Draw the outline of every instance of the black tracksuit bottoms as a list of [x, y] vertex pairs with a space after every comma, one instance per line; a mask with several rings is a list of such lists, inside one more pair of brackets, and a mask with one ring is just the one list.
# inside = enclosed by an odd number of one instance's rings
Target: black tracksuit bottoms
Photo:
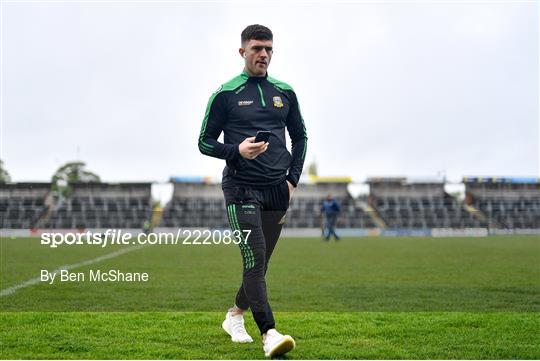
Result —
[[275, 326], [272, 310], [268, 302], [266, 287], [265, 276], [270, 258], [280, 235], [289, 205], [289, 193], [288, 184], [285, 180], [278, 185], [260, 189], [249, 187], [232, 187], [223, 189], [229, 221], [232, 230], [241, 230], [243, 239], [240, 246], [243, 262], [243, 274], [242, 283], [236, 296], [235, 304], [243, 310], [250, 309], [262, 335]]

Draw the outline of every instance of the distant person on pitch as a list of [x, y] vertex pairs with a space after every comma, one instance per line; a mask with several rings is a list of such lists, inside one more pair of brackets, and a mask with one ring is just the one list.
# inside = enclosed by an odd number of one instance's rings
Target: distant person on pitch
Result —
[[[239, 53], [245, 65], [242, 73], [224, 84], [210, 97], [201, 129], [198, 144], [200, 152], [206, 155], [226, 160], [226, 166], [223, 171], [222, 186], [230, 225], [233, 231], [240, 231], [241, 236], [240, 249], [243, 260], [243, 270], [242, 283], [236, 295], [235, 304], [227, 313], [221, 327], [230, 335], [233, 342], [252, 342], [253, 340], [244, 327], [243, 313], [250, 308], [261, 334], [265, 356], [271, 357], [285, 354], [296, 346], [292, 336], [283, 335], [276, 330], [272, 310], [268, 301], [265, 276], [270, 258], [279, 238], [291, 197], [301, 175], [307, 148], [307, 135], [295, 92], [288, 84], [268, 76], [267, 70], [273, 55], [273, 35], [269, 28], [260, 25], [250, 25], [242, 31]], [[292, 152], [286, 148], [286, 130], [291, 138]], [[223, 144], [217, 140], [223, 131]]]
[[330, 237], [333, 235], [336, 241], [340, 239], [340, 238], [337, 234], [335, 229], [337, 221], [337, 218], [341, 210], [339, 203], [329, 194], [325, 200], [324, 200], [321, 208], [321, 212], [324, 216], [324, 229], [323, 236], [326, 241], [329, 241]]

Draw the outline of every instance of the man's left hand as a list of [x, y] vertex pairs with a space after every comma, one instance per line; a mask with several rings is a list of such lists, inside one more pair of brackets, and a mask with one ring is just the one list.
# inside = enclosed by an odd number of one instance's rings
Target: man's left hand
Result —
[[289, 202], [292, 198], [292, 196], [295, 189], [295, 188], [287, 179], [287, 183], [289, 191]]

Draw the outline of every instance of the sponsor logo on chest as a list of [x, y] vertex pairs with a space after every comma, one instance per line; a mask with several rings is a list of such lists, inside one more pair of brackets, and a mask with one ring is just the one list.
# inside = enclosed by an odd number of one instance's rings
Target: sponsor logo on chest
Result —
[[252, 100], [240, 100], [242, 101], [238, 101], [238, 106], [248, 106], [252, 104], [253, 104], [254, 101]]

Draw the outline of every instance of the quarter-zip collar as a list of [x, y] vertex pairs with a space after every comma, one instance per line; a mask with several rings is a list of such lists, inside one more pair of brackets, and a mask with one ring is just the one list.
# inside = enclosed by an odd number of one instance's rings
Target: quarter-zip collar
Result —
[[267, 71], [265, 75], [266, 76], [262, 77], [251, 76], [244, 70], [240, 75], [247, 83], [251, 83], [256, 84], [260, 99], [260, 103], [263, 108], [266, 108], [266, 102], [264, 98], [264, 93], [262, 88], [261, 85], [262, 82], [267, 79], [268, 75]]
[[268, 71], [264, 76], [261, 77], [257, 76], [250, 76], [245, 70], [241, 73], [241, 77], [247, 81], [252, 82], [259, 83], [264, 80], [267, 79], [268, 75]]

